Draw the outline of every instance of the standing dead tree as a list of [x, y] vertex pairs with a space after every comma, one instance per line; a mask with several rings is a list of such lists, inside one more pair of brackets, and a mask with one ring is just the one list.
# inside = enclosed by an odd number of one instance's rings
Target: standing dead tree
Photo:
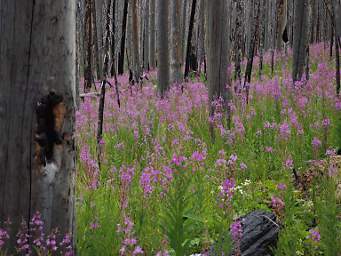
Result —
[[51, 234], [57, 227], [60, 235], [73, 234], [74, 228], [74, 187], [75, 161], [76, 155], [74, 141], [74, 133], [76, 90], [76, 1], [32, 0], [1, 0], [1, 7], [0, 70], [0, 76], [3, 80], [0, 84], [0, 131], [2, 135], [0, 139], [0, 227], [5, 219], [11, 218], [11, 240], [8, 245], [9, 249], [8, 253], [12, 254], [16, 244], [15, 236], [23, 219], [25, 228], [30, 229], [30, 220], [35, 212], [40, 211], [44, 224], [44, 234]]
[[[227, 106], [228, 98], [228, 93], [226, 85], [227, 84], [228, 50], [228, 37], [226, 36], [227, 28], [227, 4], [225, 0], [219, 0], [215, 1], [206, 1], [206, 15], [207, 55], [207, 72], [210, 112], [210, 117], [213, 118], [215, 111], [215, 106], [213, 102], [220, 99], [223, 99], [223, 105]], [[214, 140], [214, 134], [212, 124], [211, 127], [211, 135]]]
[[194, 22], [196, 7], [197, 0], [193, 0], [191, 9], [191, 13], [189, 25], [188, 36], [187, 41], [186, 52], [185, 69], [184, 78], [187, 78], [191, 69], [196, 70], [196, 58], [194, 55], [194, 51], [192, 43], [192, 39], [193, 33]]
[[302, 77], [304, 70], [304, 66], [306, 58], [307, 31], [308, 13], [308, 0], [301, 0], [299, 1], [295, 1], [294, 27], [293, 53], [293, 68], [292, 75], [293, 81], [300, 81]]
[[158, 0], [158, 13], [157, 17], [158, 33], [158, 68], [159, 66], [158, 73], [158, 91], [162, 99], [165, 95], [165, 94], [169, 87], [169, 43], [168, 28], [169, 0]]

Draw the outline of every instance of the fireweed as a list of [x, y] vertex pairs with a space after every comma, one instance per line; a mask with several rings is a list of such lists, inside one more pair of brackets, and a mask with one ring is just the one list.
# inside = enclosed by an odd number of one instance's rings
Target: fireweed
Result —
[[[96, 156], [97, 101], [92, 98], [85, 98], [76, 114], [77, 142], [80, 153], [78, 160], [77, 199], [77, 238], [78, 250], [81, 255], [117, 255], [122, 248], [131, 254], [143, 251], [145, 255], [171, 255], [184, 252], [188, 255], [207, 251], [222, 236], [230, 236], [229, 228], [233, 220], [255, 209], [276, 210], [280, 213], [281, 228], [278, 249], [274, 250], [279, 255], [314, 255], [313, 251], [324, 253], [333, 239], [321, 224], [331, 227], [325, 216], [329, 216], [323, 202], [327, 198], [314, 198], [314, 190], [318, 190], [318, 184], [314, 183], [304, 193], [294, 186], [292, 173], [294, 169], [300, 176], [309, 166], [309, 161], [324, 158], [326, 149], [330, 147], [338, 149], [341, 145], [341, 100], [335, 96], [334, 65], [321, 43], [310, 48], [311, 73], [310, 80], [293, 83], [291, 79], [291, 61], [292, 51], [288, 49], [288, 56], [280, 52], [275, 53], [275, 70], [273, 78], [270, 73], [271, 54], [264, 53], [264, 68], [261, 82], [255, 75], [250, 85], [250, 104], [246, 104], [245, 90], [239, 87], [239, 82], [232, 82], [232, 102], [217, 101], [213, 103], [215, 114], [209, 117], [211, 107], [208, 103], [208, 92], [204, 83], [195, 79], [177, 86], [172, 86], [164, 100], [157, 97], [156, 72], [152, 70], [142, 87], [129, 87], [129, 78], [127, 74], [118, 77], [121, 108], [117, 106], [116, 91], [108, 88], [104, 111], [103, 160], [100, 170], [94, 160]], [[313, 244], [306, 241], [314, 220], [318, 222], [321, 242]], [[117, 224], [124, 226], [124, 217], [128, 217], [135, 224], [133, 233], [115, 232]], [[243, 184], [246, 179], [253, 185], [243, 187], [243, 193], [230, 189], [232, 184]], [[331, 165], [327, 172], [328, 178], [337, 177], [337, 168]], [[225, 109], [230, 109], [231, 121], [229, 130]], [[189, 182], [185, 192], [179, 184]], [[90, 225], [95, 222], [99, 224], [96, 229], [91, 229]], [[229, 217], [225, 214], [228, 204], [231, 210]], [[333, 225], [340, 228], [340, 221], [334, 221]], [[171, 200], [178, 197], [183, 205]], [[311, 207], [306, 207], [308, 201], [314, 202]], [[211, 140], [212, 127], [215, 139]], [[331, 204], [338, 209], [334, 200]], [[233, 200], [228, 199], [233, 193]], [[7, 242], [4, 234], [2, 240]], [[260, 60], [256, 56], [255, 63]], [[180, 224], [175, 221], [174, 215]]]

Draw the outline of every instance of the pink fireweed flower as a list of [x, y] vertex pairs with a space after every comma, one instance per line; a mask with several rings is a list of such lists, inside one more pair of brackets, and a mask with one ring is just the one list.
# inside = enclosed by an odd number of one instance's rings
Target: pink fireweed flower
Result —
[[53, 234], [49, 235], [46, 241], [46, 245], [47, 247], [51, 252], [56, 251], [57, 251], [58, 247], [57, 246], [56, 238], [56, 234], [52, 233]]
[[332, 164], [329, 165], [328, 170], [328, 176], [330, 177], [334, 177], [336, 176], [338, 172], [338, 168], [337, 165], [332, 163]]
[[21, 227], [17, 235], [17, 239], [16, 243], [17, 245], [16, 249], [19, 254], [28, 255], [32, 254], [31, 253], [31, 251], [29, 241], [30, 236], [29, 236], [27, 228], [25, 222], [22, 222]]
[[221, 167], [226, 166], [227, 162], [225, 159], [217, 159], [215, 163], [216, 168], [217, 167]]
[[144, 252], [140, 246], [136, 246], [133, 252], [133, 255], [139, 255], [144, 254]]
[[283, 208], [284, 210], [285, 204], [282, 200], [281, 198], [274, 196], [272, 196], [271, 200], [271, 204], [272, 208], [280, 211], [281, 211]]
[[320, 242], [321, 236], [320, 237], [320, 233], [316, 228], [314, 229], [309, 230], [309, 233], [308, 238], [315, 242]]
[[280, 183], [277, 185], [277, 189], [281, 191], [283, 191], [287, 189], [287, 188], [286, 184], [282, 183]]
[[299, 98], [298, 101], [298, 106], [299, 106], [301, 110], [305, 108], [305, 107], [308, 103], [308, 98], [304, 96], [303, 96]]
[[312, 145], [315, 149], [319, 148], [322, 144], [321, 142], [318, 138], [314, 137], [312, 141]]
[[242, 223], [238, 220], [234, 222], [233, 222], [230, 227], [230, 230], [231, 236], [234, 242], [238, 242], [241, 239], [242, 235]]
[[247, 169], [247, 165], [243, 162], [241, 163], [240, 164], [240, 169], [244, 171]]
[[328, 148], [326, 151], [326, 155], [327, 157], [331, 157], [336, 156], [336, 150], [332, 148]]
[[0, 228], [0, 252], [1, 250], [4, 245], [6, 241], [7, 240], [9, 239], [9, 235], [7, 231], [3, 229]]
[[220, 195], [224, 200], [228, 202], [231, 201], [232, 198], [234, 194], [235, 185], [236, 185], [235, 181], [232, 177], [231, 179], [226, 179], [223, 183], [221, 187], [221, 190]]
[[236, 154], [232, 154], [229, 159], [227, 163], [230, 167], [231, 166], [235, 164], [238, 158]]
[[266, 146], [265, 148], [265, 152], [268, 153], [272, 153], [273, 152], [273, 148], [270, 146]]
[[206, 152], [200, 152], [196, 151], [192, 153], [191, 159], [194, 161], [201, 162], [205, 160], [206, 158]]
[[90, 229], [95, 230], [101, 227], [100, 226], [100, 225], [96, 219], [95, 222], [94, 220], [91, 224], [90, 222]]
[[288, 140], [291, 134], [291, 130], [289, 124], [285, 122], [284, 123], [280, 125], [279, 129], [280, 133], [280, 137], [285, 140]]
[[177, 166], [182, 166], [187, 159], [185, 156], [179, 156], [174, 153], [172, 159], [172, 161], [171, 162]]
[[285, 163], [285, 167], [288, 169], [292, 169], [294, 167], [294, 163], [292, 158], [290, 156], [288, 159], [286, 159]]
[[331, 122], [329, 118], [325, 118], [322, 122], [322, 126], [325, 128], [328, 128], [329, 127]]
[[120, 170], [120, 176], [122, 184], [129, 186], [132, 181], [132, 180], [134, 176], [135, 171], [134, 167], [128, 167], [122, 166]]
[[339, 111], [341, 110], [341, 100], [337, 100], [335, 104], [335, 108], [338, 112]]
[[245, 134], [245, 129], [243, 124], [239, 117], [240, 116], [234, 116], [233, 119], [233, 121], [235, 128], [236, 133], [241, 136]]

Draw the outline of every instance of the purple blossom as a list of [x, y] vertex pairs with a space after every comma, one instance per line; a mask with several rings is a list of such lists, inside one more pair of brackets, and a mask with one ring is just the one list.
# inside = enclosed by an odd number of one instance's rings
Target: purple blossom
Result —
[[319, 148], [322, 144], [322, 143], [318, 138], [314, 137], [312, 141], [312, 145], [315, 149]]
[[289, 124], [286, 122], [285, 122], [281, 124], [279, 128], [280, 134], [280, 136], [281, 138], [286, 140], [289, 139], [289, 138], [291, 134], [291, 132]]
[[326, 155], [327, 157], [331, 157], [336, 156], [336, 150], [332, 148], [328, 148], [326, 151]]
[[215, 163], [216, 167], [221, 167], [226, 166], [227, 162], [225, 159], [217, 159]]
[[308, 238], [315, 242], [320, 242], [321, 236], [320, 237], [320, 233], [316, 228], [314, 229], [309, 230], [309, 233]]
[[3, 229], [0, 228], [0, 251], [1, 249], [4, 245], [6, 241], [7, 240], [9, 239], [9, 235], [7, 231]]
[[286, 184], [282, 183], [280, 183], [277, 185], [277, 189], [281, 191], [283, 191], [287, 189], [287, 188]]
[[266, 146], [265, 148], [265, 152], [268, 153], [272, 153], [273, 152], [273, 148], [270, 146]]
[[187, 159], [187, 158], [183, 156], [179, 156], [174, 153], [173, 155], [172, 162], [174, 164], [177, 166], [179, 166], [183, 165], [183, 164]]
[[229, 202], [232, 198], [234, 194], [235, 185], [236, 185], [235, 181], [232, 177], [231, 179], [226, 179], [223, 183], [221, 187], [221, 190], [220, 195], [225, 201]]
[[200, 152], [197, 151], [193, 152], [193, 153], [191, 157], [192, 160], [199, 162], [204, 161], [206, 158], [206, 152]]
[[324, 128], [328, 128], [329, 127], [331, 122], [329, 118], [325, 118], [322, 122], [322, 124]]
[[140, 246], [136, 246], [133, 252], [133, 255], [137, 255], [144, 254], [144, 252]]
[[227, 163], [230, 167], [231, 166], [235, 164], [238, 158], [236, 154], [232, 154], [229, 159]]
[[274, 196], [272, 196], [271, 201], [272, 208], [280, 211], [280, 210], [284, 209], [285, 205], [285, 203], [283, 202], [281, 198]]
[[240, 164], [240, 169], [244, 171], [247, 169], [247, 165], [243, 162], [241, 163]]
[[288, 169], [293, 169], [294, 165], [294, 162], [292, 158], [290, 157], [286, 159], [285, 163], [285, 167]]
[[231, 236], [234, 242], [238, 242], [241, 239], [242, 235], [242, 223], [238, 220], [234, 222], [233, 222], [230, 227], [230, 230]]

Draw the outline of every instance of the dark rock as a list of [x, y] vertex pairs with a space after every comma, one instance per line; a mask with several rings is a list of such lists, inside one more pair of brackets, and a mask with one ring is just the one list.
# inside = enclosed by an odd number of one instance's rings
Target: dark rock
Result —
[[[272, 251], [276, 246], [278, 235], [280, 228], [276, 221], [276, 216], [272, 213], [257, 210], [257, 211], [252, 212], [245, 216], [238, 219], [241, 221], [243, 230], [240, 245], [241, 256], [268, 256], [273, 255]], [[219, 253], [215, 252], [213, 247], [209, 255], [216, 256], [220, 256]], [[233, 253], [230, 255], [234, 255]]]

